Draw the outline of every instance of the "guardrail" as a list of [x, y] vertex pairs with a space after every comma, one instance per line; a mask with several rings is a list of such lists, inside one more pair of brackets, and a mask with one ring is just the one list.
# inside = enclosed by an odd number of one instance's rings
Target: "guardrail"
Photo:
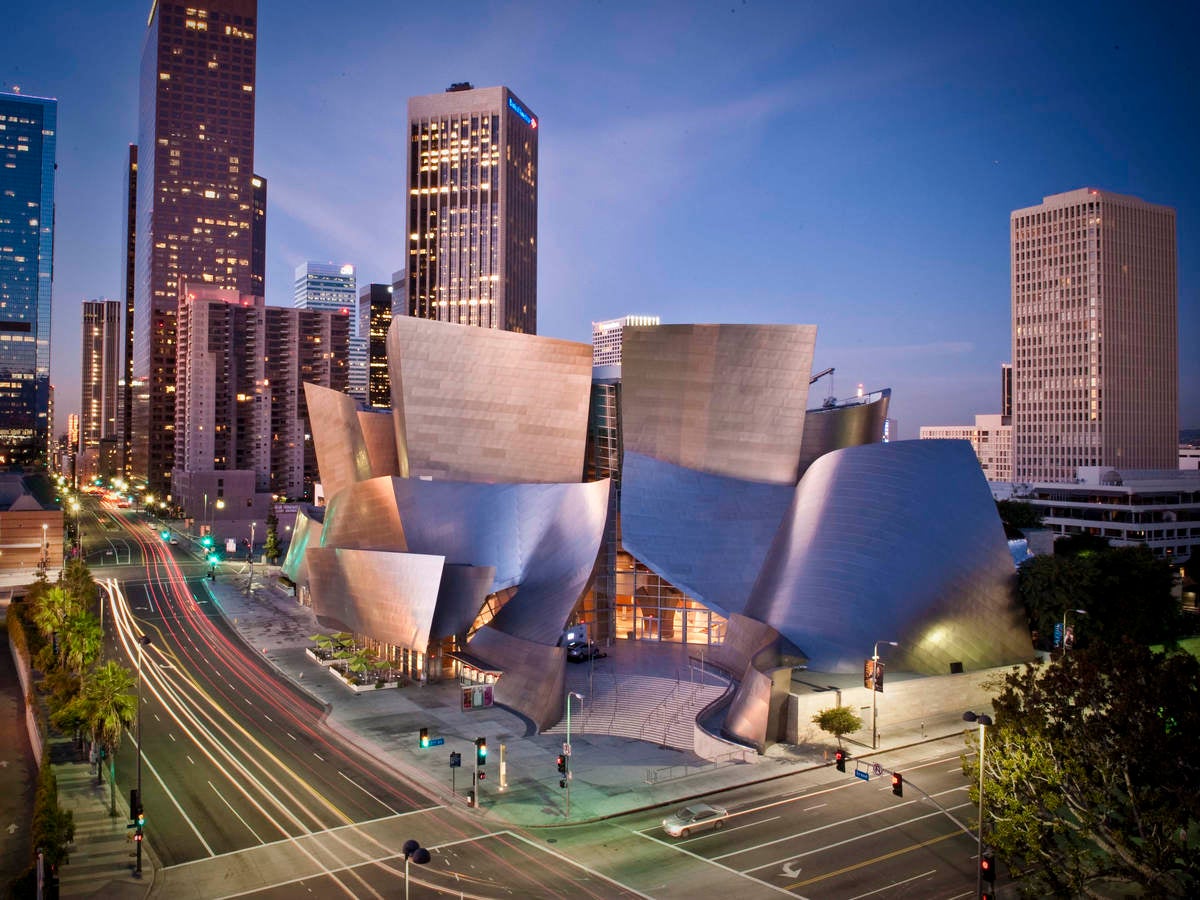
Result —
[[647, 769], [644, 778], [644, 784], [654, 784], [702, 773], [737, 764], [745, 764], [747, 755], [756, 756], [756, 752], [750, 749], [731, 751], [706, 763], [697, 765], [676, 765], [664, 767]]

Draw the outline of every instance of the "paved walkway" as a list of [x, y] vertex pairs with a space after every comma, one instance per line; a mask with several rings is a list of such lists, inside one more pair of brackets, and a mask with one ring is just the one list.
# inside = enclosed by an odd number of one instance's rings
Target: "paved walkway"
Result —
[[[563, 733], [533, 734], [525, 719], [498, 707], [463, 711], [459, 685], [452, 681], [354, 693], [306, 655], [309, 635], [325, 632], [309, 609], [300, 606], [259, 568], [252, 594], [245, 594], [246, 574], [228, 574], [204, 583], [222, 613], [248, 643], [281, 674], [327, 706], [327, 726], [398, 773], [442, 794], [445, 803], [466, 806], [476, 737], [486, 736], [489, 753], [477, 816], [529, 829], [582, 822], [688, 799], [825, 765], [833, 752], [830, 747], [776, 745], [753, 762], [713, 764], [682, 750], [660, 747], [657, 743], [602, 733], [573, 733], [569, 819], [566, 814], [566, 791], [559, 787], [556, 759], [565, 737]], [[61, 803], [75, 812], [76, 846], [62, 874], [62, 896], [134, 897], [152, 894], [156, 873], [151, 839], [147, 841], [142, 880], [132, 879], [131, 845], [126, 841], [127, 800], [117, 797], [118, 817], [109, 817], [107, 791], [97, 791], [85, 761], [57, 763]], [[603, 672], [641, 673], [687, 681], [692, 647], [618, 642], [603, 661]], [[948, 715], [944, 721], [927, 722], [908, 730], [894, 729], [881, 753], [961, 732], [962, 722]], [[417, 744], [422, 726], [445, 744], [422, 751]], [[461, 752], [463, 767], [454, 771], [448, 766], [450, 751]], [[571, 672], [573, 684], [587, 676], [586, 667]], [[864, 747], [856, 755], [870, 755]]]

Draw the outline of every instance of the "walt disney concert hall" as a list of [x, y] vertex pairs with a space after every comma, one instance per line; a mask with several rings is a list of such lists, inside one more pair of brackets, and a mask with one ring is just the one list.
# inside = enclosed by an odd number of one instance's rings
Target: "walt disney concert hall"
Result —
[[419, 678], [463, 674], [494, 685], [495, 698], [545, 729], [563, 716], [565, 653], [561, 639], [567, 623], [585, 622], [596, 639], [696, 643], [738, 684], [723, 721], [726, 735], [760, 746], [771, 741], [793, 665], [829, 672], [856, 670], [880, 633], [900, 639], [893, 666], [929, 675], [991, 667], [1029, 659], [1030, 638], [1013, 597], [1014, 567], [992, 497], [969, 444], [955, 441], [880, 442], [890, 394], [885, 390], [841, 404], [807, 408], [816, 326], [764, 325], [684, 325], [624, 326], [620, 366], [594, 372], [589, 344], [396, 316], [388, 334], [391, 412], [362, 410], [348, 395], [306, 384], [306, 396], [326, 505], [299, 515], [284, 570], [324, 624], [362, 637]]

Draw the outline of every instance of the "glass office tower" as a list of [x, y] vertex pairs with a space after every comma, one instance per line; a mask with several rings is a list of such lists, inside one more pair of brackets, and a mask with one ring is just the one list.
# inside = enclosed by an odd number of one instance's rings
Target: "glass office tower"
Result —
[[413, 316], [532, 334], [536, 333], [538, 119], [506, 86], [477, 89], [463, 82], [440, 94], [409, 98], [408, 109], [410, 133], [407, 286], [404, 311]]
[[57, 100], [0, 92], [0, 306], [0, 463], [7, 465], [45, 465], [49, 455], [50, 403], [49, 367], [53, 262], [54, 202]]

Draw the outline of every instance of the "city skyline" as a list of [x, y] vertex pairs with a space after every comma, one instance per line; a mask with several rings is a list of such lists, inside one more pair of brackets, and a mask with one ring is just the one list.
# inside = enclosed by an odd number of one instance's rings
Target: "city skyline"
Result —
[[[321, 11], [262, 0], [259, 11], [255, 170], [272, 182], [266, 265], [266, 302], [288, 306], [293, 268], [308, 258], [355, 264], [361, 283], [386, 283], [405, 260], [405, 101], [462, 81], [509, 86], [539, 114], [539, 334], [587, 342], [593, 321], [646, 312], [671, 322], [732, 321], [817, 324], [820, 336], [813, 368], [836, 367], [835, 392], [893, 387], [892, 412], [907, 439], [924, 424], [954, 424], [999, 409], [994, 370], [1010, 356], [1009, 213], [1085, 185], [1134, 196], [1177, 210], [1181, 426], [1200, 426], [1200, 350], [1186, 337], [1198, 331], [1200, 190], [1177, 127], [1178, 111], [1197, 105], [1195, 65], [1186, 53], [1183, 12], [1169, 6], [1135, 13], [1110, 6], [1032, 12], [938, 8], [916, 16], [880, 5], [854, 13], [757, 2], [641, 9], [630, 5], [564, 12], [536, 4], [492, 6], [466, 27], [450, 13], [399, 14], [370, 3], [339, 25], [339, 43], [314, 25]], [[60, 101], [52, 370], [59, 432], [79, 405], [79, 303], [87, 297], [123, 297], [122, 183], [128, 144], [137, 138], [137, 65], [149, 4], [132, 3], [116, 14], [70, 2], [24, 11], [0, 40], [0, 86]], [[454, 36], [438, 54], [409, 60], [388, 52], [418, 31], [427, 38], [442, 28]]]

